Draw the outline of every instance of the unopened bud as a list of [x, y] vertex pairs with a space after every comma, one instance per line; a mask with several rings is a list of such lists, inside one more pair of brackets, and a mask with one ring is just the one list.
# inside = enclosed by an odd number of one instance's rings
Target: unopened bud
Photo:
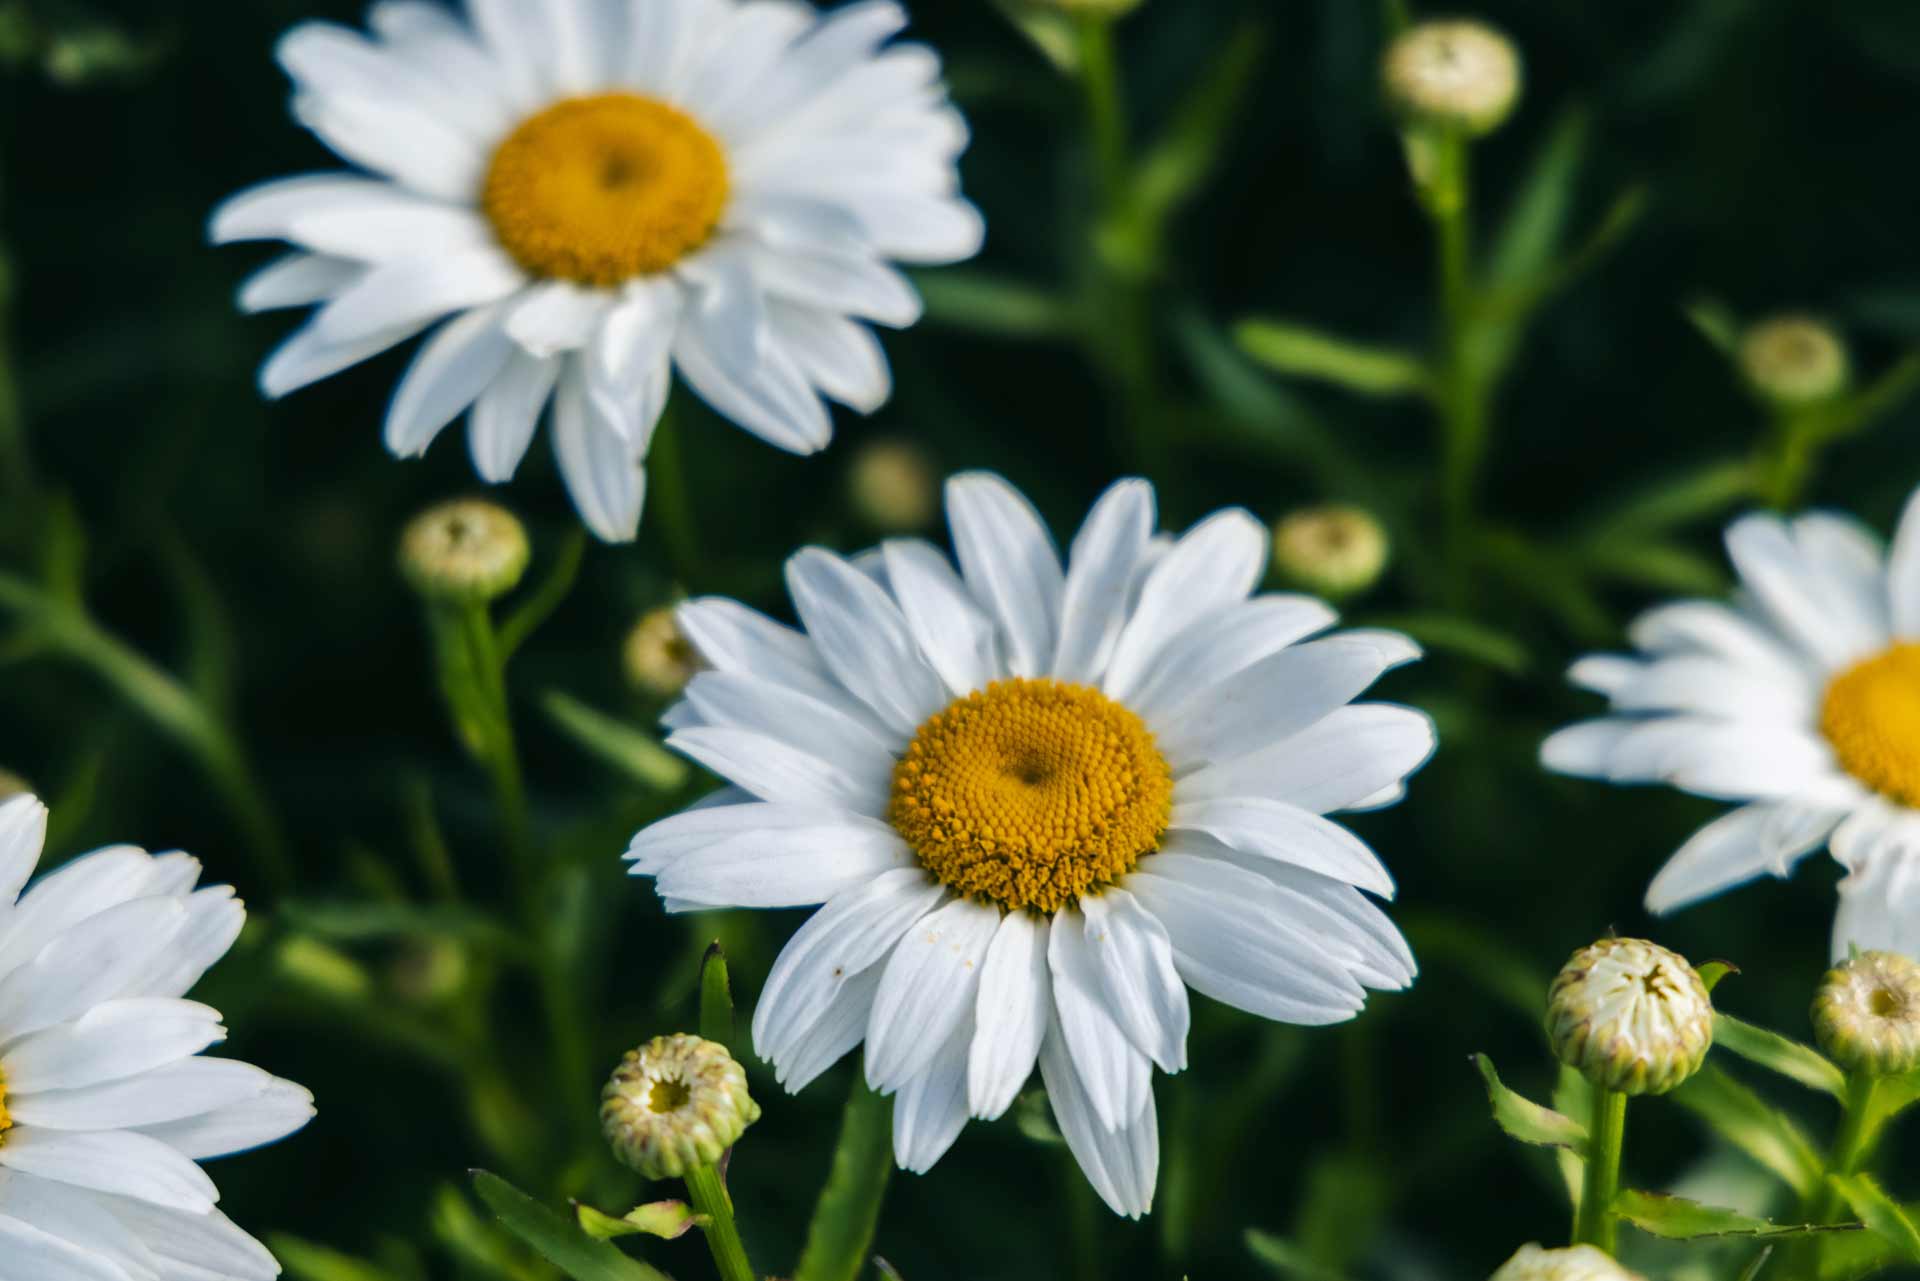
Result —
[[1631, 1095], [1663, 1093], [1676, 1087], [1701, 1067], [1713, 1038], [1713, 1010], [1709, 994], [1699, 975], [1685, 958], [1652, 942], [1635, 939], [1604, 939], [1575, 953], [1555, 978], [1548, 994], [1547, 1031], [1556, 1056], [1600, 1088]]
[[1851, 378], [1850, 356], [1840, 336], [1827, 324], [1807, 316], [1782, 315], [1759, 322], [1746, 331], [1739, 346], [1739, 365], [1749, 385], [1762, 397], [1786, 407], [1802, 406], [1830, 399], [1845, 390]]
[[1920, 1068], [1920, 965], [1901, 954], [1869, 950], [1826, 973], [1811, 1009], [1817, 1040], [1827, 1055], [1848, 1070], [1873, 1076], [1898, 1075]]
[[715, 1165], [760, 1116], [760, 1109], [750, 1096], [744, 1071], [722, 1045], [690, 1035], [678, 1034], [658, 1037], [626, 1055], [604, 1089], [601, 1113], [604, 1132], [620, 1161], [649, 1179], [680, 1177], [700, 1167]]
[[850, 497], [856, 513], [873, 528], [888, 533], [906, 533], [923, 529], [933, 521], [937, 508], [938, 479], [934, 465], [925, 450], [905, 440], [887, 439], [870, 443], [856, 453], [849, 474]]
[[1641, 1281], [1638, 1275], [1625, 1268], [1605, 1252], [1591, 1245], [1578, 1245], [1566, 1248], [1545, 1249], [1535, 1243], [1523, 1246], [1491, 1276], [1490, 1281]]
[[504, 594], [517, 586], [528, 564], [530, 549], [524, 528], [513, 514], [491, 502], [470, 498], [437, 505], [415, 518], [407, 527], [401, 541], [400, 562], [403, 573], [415, 588], [429, 599], [484, 603]]
[[1287, 583], [1318, 595], [1338, 599], [1362, 593], [1377, 582], [1389, 562], [1390, 544], [1386, 531], [1368, 511], [1354, 507], [1331, 505], [1300, 510], [1283, 518], [1274, 531], [1274, 569]]
[[623, 647], [623, 665], [629, 681], [641, 691], [665, 699], [677, 697], [694, 675], [705, 667], [701, 656], [678, 626], [672, 606], [648, 611], [630, 631]]
[[1389, 46], [1383, 64], [1383, 78], [1390, 103], [1411, 122], [1459, 130], [1470, 136], [1486, 135], [1503, 123], [1517, 103], [1521, 85], [1521, 63], [1512, 41], [1492, 27], [1471, 19], [1424, 21], [1408, 29]]

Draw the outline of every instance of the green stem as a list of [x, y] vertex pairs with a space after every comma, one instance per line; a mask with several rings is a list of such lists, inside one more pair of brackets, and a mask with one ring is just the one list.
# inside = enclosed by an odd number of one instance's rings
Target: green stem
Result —
[[1470, 573], [1471, 531], [1478, 482], [1487, 447], [1487, 406], [1472, 361], [1476, 305], [1471, 263], [1469, 143], [1462, 135], [1450, 131], [1433, 137], [1433, 171], [1422, 198], [1434, 225], [1440, 300], [1441, 345], [1438, 396], [1442, 432], [1443, 495], [1453, 594], [1457, 601], [1467, 595]]
[[845, 1109], [829, 1176], [816, 1204], [802, 1258], [794, 1272], [794, 1281], [854, 1281], [864, 1275], [894, 1162], [891, 1139], [892, 1100], [870, 1090], [857, 1072]]
[[[1850, 1075], [1844, 1113], [1824, 1174], [1850, 1175], [1855, 1172], [1864, 1160], [1869, 1145], [1868, 1124], [1878, 1079], [1863, 1073]], [[1842, 1207], [1842, 1194], [1823, 1176], [1816, 1194], [1811, 1200], [1808, 1223], [1832, 1223]]]
[[1611, 1253], [1615, 1250], [1617, 1222], [1612, 1207], [1619, 1191], [1620, 1167], [1628, 1095], [1595, 1086], [1593, 1097], [1583, 1191], [1572, 1244], [1590, 1244]]
[[695, 1212], [709, 1217], [705, 1234], [718, 1271], [723, 1281], [756, 1281], [733, 1216], [733, 1207], [718, 1169], [713, 1166], [702, 1166], [686, 1174], [685, 1181]]
[[1777, 511], [1789, 511], [1798, 506], [1813, 469], [1819, 450], [1819, 422], [1815, 416], [1782, 412], [1776, 418], [1756, 469], [1760, 477], [1761, 499]]
[[648, 498], [675, 577], [691, 592], [701, 578], [700, 540], [689, 488], [681, 439], [686, 417], [677, 412], [670, 400], [654, 433], [647, 460]]
[[258, 864], [266, 892], [282, 894], [292, 885], [293, 867], [281, 829], [266, 802], [266, 795], [233, 731], [187, 687], [105, 630], [76, 608], [56, 600], [22, 579], [0, 574], [0, 607], [19, 614], [30, 633], [66, 659], [88, 668], [144, 716], [188, 750], [196, 758], [220, 794]]

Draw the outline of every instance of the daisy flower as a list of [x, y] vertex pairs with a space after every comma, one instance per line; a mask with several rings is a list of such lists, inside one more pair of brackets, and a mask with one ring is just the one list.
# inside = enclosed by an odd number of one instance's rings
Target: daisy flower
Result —
[[1786, 878], [1800, 858], [1824, 845], [1846, 870], [1833, 936], [1833, 956], [1844, 959], [1851, 946], [1920, 955], [1920, 493], [1904, 514], [1890, 556], [1875, 536], [1847, 516], [1821, 512], [1790, 519], [1751, 514], [1730, 526], [1725, 543], [1742, 588], [1731, 603], [1691, 599], [1661, 606], [1640, 617], [1629, 630], [1637, 655], [1590, 655], [1573, 665], [1571, 680], [1607, 697], [1613, 714], [1566, 728], [1544, 742], [1541, 759], [1552, 770], [1623, 783], [1660, 782], [1739, 806], [1690, 838], [1655, 877], [1646, 895], [1648, 909], [1661, 914], [1704, 899], [1766, 873]]
[[770, 972], [752, 1021], [756, 1050], [796, 1092], [864, 1040], [867, 1082], [894, 1097], [894, 1151], [901, 1167], [923, 1173], [950, 1147], [968, 1119], [1001, 1116], [1038, 1065], [1059, 1128], [1094, 1187], [1117, 1213], [1138, 1217], [1150, 1208], [1159, 1160], [1152, 1073], [1186, 1067], [1189, 990], [1277, 1021], [1330, 1025], [1358, 1014], [1368, 990], [1406, 987], [1416, 970], [1403, 938], [1367, 895], [1391, 896], [1394, 883], [1371, 850], [1326, 814], [1392, 804], [1436, 742], [1428, 717], [1403, 707], [1350, 701], [1418, 650], [1398, 634], [1352, 631], [1311, 640], [1335, 621], [1327, 605], [1300, 595], [1259, 595], [1269, 538], [1246, 511], [1220, 511], [1175, 540], [1155, 537], [1155, 493], [1143, 480], [1121, 481], [1096, 503], [1063, 562], [1036, 510], [1001, 478], [976, 472], [949, 481], [945, 496], [959, 568], [928, 542], [899, 539], [853, 561], [810, 547], [787, 563], [799, 632], [723, 598], [682, 605], [680, 625], [708, 664], [666, 716], [670, 744], [731, 783], [707, 803], [639, 832], [627, 855], [674, 911], [824, 905], [793, 937]]
[[973, 256], [984, 234], [979, 214], [959, 196], [956, 163], [968, 133], [942, 87], [939, 59], [925, 46], [889, 43], [907, 19], [893, 0], [862, 0], [824, 15], [795, 0], [468, 0], [466, 20], [427, 0], [382, 0], [371, 7], [369, 36], [331, 23], [303, 23], [282, 38], [278, 58], [295, 82], [294, 114], [357, 170], [269, 182], [230, 199], [211, 220], [214, 241], [286, 240], [297, 250], [247, 281], [239, 298], [246, 311], [319, 305], [316, 313], [262, 368], [262, 391], [277, 398], [431, 330], [391, 400], [384, 437], [395, 455], [418, 456], [451, 421], [466, 413], [474, 467], [490, 483], [512, 477], [549, 402], [557, 463], [585, 523], [609, 542], [635, 537], [645, 490], [644, 461], [675, 370], [716, 411], [778, 447], [806, 455], [826, 446], [833, 430], [827, 399], [870, 413], [890, 396], [889, 366], [868, 322], [901, 328], [917, 320], [921, 302], [893, 262], [946, 263]]
[[308, 1091], [242, 1062], [198, 1056], [226, 1036], [217, 1010], [181, 998], [231, 946], [244, 923], [244, 907], [227, 887], [196, 888], [200, 864], [182, 852], [157, 856], [121, 845], [78, 858], [27, 886], [41, 854], [47, 812], [37, 800], [25, 795], [0, 804], [0, 1262], [0, 1275], [49, 1281], [266, 1281], [280, 1273], [270, 1253], [214, 1209], [219, 1192], [197, 1163], [281, 1139], [314, 1115]]

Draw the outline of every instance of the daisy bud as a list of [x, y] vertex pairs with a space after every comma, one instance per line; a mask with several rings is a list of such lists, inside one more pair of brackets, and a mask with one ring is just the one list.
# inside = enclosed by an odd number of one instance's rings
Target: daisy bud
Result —
[[1566, 1248], [1546, 1249], [1535, 1243], [1523, 1246], [1492, 1275], [1491, 1281], [1641, 1281], [1638, 1275], [1626, 1269], [1605, 1252], [1591, 1245], [1578, 1245]]
[[1556, 977], [1549, 991], [1547, 1029], [1555, 1054], [1600, 1088], [1630, 1095], [1666, 1093], [1700, 1069], [1712, 1041], [1713, 1010], [1708, 991], [1692, 966], [1680, 955], [1646, 940], [1609, 938], [1576, 952]]
[[1518, 101], [1521, 82], [1520, 59], [1511, 41], [1497, 30], [1476, 20], [1432, 20], [1412, 26], [1389, 46], [1383, 64], [1383, 78], [1390, 103], [1410, 122], [1460, 130], [1471, 137], [1487, 134], [1504, 122]]
[[714, 1165], [762, 1113], [750, 1096], [744, 1071], [722, 1045], [689, 1034], [662, 1036], [627, 1054], [604, 1089], [601, 1113], [604, 1133], [620, 1161], [649, 1179], [681, 1177], [700, 1168]]
[[481, 604], [507, 593], [518, 584], [528, 564], [530, 549], [524, 528], [513, 514], [491, 502], [471, 498], [434, 506], [414, 519], [407, 527], [401, 541], [400, 562], [403, 573], [416, 590], [429, 599]]
[[1741, 339], [1738, 356], [1741, 370], [1749, 385], [1764, 398], [1784, 407], [1804, 406], [1829, 399], [1843, 392], [1851, 379], [1850, 357], [1844, 342], [1830, 326], [1804, 315], [1783, 315], [1766, 319], [1749, 328]]
[[1920, 1068], [1920, 964], [1901, 954], [1869, 950], [1826, 973], [1811, 1009], [1818, 1042], [1827, 1055], [1848, 1070], [1872, 1076], [1898, 1075]]
[[705, 667], [704, 661], [680, 629], [671, 606], [648, 611], [630, 631], [623, 648], [623, 665], [629, 682], [643, 692], [664, 699], [677, 697], [694, 675]]
[[905, 440], [887, 439], [872, 442], [861, 449], [854, 458], [849, 475], [850, 498], [857, 515], [875, 529], [889, 533], [913, 532], [929, 526], [936, 513], [938, 478], [932, 461], [922, 448]]
[[1321, 596], [1337, 599], [1362, 593], [1377, 582], [1389, 562], [1390, 544], [1385, 529], [1369, 512], [1356, 507], [1329, 505], [1300, 510], [1285, 517], [1274, 530], [1274, 565], [1278, 574], [1292, 585]]

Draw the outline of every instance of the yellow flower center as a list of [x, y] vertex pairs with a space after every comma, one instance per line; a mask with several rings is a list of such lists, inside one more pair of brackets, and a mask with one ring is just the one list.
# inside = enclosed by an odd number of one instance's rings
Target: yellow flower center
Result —
[[654, 1082], [647, 1094], [647, 1104], [651, 1111], [657, 1114], [673, 1112], [686, 1105], [691, 1097], [691, 1089], [684, 1080], [662, 1078]]
[[717, 140], [689, 116], [664, 102], [629, 93], [609, 93], [561, 101], [524, 121], [494, 152], [481, 203], [503, 247], [531, 274], [605, 288], [668, 269], [708, 240], [720, 218], [730, 189], [726, 156]]
[[1141, 718], [1092, 688], [1044, 679], [1000, 681], [957, 700], [922, 724], [894, 770], [889, 819], [928, 870], [955, 891], [1007, 907], [1052, 913], [1130, 871], [1142, 856], [1155, 850], [1169, 822], [1172, 775]]
[[7, 1094], [4, 1075], [0, 1075], [0, 1141], [4, 1141], [4, 1136], [12, 1127], [11, 1117], [6, 1104]]
[[1820, 726], [1846, 772], [1876, 791], [1909, 806], [1920, 807], [1920, 643], [1901, 643], [1834, 676], [1825, 693]]

